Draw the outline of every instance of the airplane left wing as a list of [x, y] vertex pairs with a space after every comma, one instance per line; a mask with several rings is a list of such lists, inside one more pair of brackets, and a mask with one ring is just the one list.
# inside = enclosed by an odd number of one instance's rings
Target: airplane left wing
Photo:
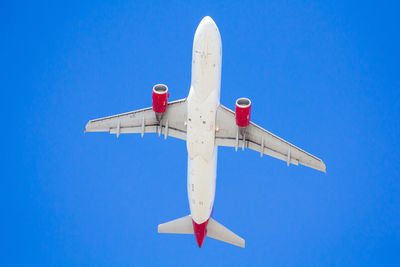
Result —
[[165, 139], [169, 136], [184, 140], [186, 140], [186, 127], [185, 123], [187, 114], [187, 109], [186, 98], [168, 103], [166, 111], [163, 115], [162, 120], [158, 122], [152, 107], [106, 117], [93, 120], [90, 120], [85, 127], [85, 132], [108, 132], [111, 134], [115, 134], [118, 138], [120, 134], [133, 133], [139, 133], [143, 136], [144, 133], [158, 133], [159, 135], [164, 134]]
[[249, 148], [258, 152], [259, 152], [262, 157], [265, 154], [287, 162], [288, 167], [290, 163], [296, 165], [301, 164], [320, 171], [326, 172], [326, 167], [322, 160], [299, 148], [277, 136], [255, 124], [251, 122], [247, 128], [244, 138], [240, 133], [239, 129], [235, 121], [235, 112], [221, 105], [220, 105], [217, 111], [216, 127], [219, 129], [216, 132], [215, 140], [217, 145], [222, 146], [235, 147], [236, 151], [238, 147]]

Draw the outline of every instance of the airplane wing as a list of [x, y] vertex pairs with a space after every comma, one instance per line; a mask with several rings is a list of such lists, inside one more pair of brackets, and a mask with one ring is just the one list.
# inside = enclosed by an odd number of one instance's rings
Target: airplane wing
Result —
[[247, 148], [260, 152], [261, 157], [265, 154], [284, 161], [289, 165], [291, 163], [296, 165], [301, 164], [314, 169], [324, 172], [326, 172], [326, 167], [322, 160], [299, 148], [251, 122], [246, 130], [244, 141], [235, 122], [235, 112], [221, 105], [220, 105], [217, 111], [216, 127], [218, 128], [216, 132], [216, 144], [220, 146], [235, 147], [236, 151], [238, 147]]
[[185, 123], [187, 114], [187, 108], [186, 99], [181, 99], [169, 103], [161, 121], [157, 121], [155, 114], [151, 107], [111, 116], [88, 121], [84, 132], [110, 132], [110, 134], [115, 134], [118, 138], [120, 134], [133, 133], [139, 133], [143, 136], [144, 133], [153, 133], [164, 134], [165, 139], [169, 136], [184, 140], [186, 140], [186, 127]]

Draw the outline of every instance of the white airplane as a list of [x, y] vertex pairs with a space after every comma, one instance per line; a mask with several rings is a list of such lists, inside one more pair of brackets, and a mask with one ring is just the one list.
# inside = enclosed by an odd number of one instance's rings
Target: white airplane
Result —
[[212, 18], [206, 16], [201, 21], [196, 31], [193, 44], [191, 85], [188, 97], [168, 103], [169, 92], [167, 86], [163, 84], [158, 84], [153, 87], [152, 96], [152, 107], [89, 121], [86, 126], [85, 132], [107, 132], [117, 135], [131, 133], [140, 133], [142, 137], [146, 133], [154, 133], [163, 134], [165, 139], [169, 136], [186, 140], [188, 155], [188, 164], [187, 185], [190, 215], [162, 224], [158, 225], [158, 233], [194, 234], [200, 248], [206, 236], [241, 247], [245, 247], [245, 241], [212, 218], [216, 181], [217, 155], [219, 146], [235, 147], [236, 152], [238, 147], [251, 149], [260, 153], [261, 157], [266, 154], [286, 162], [288, 166], [292, 164], [296, 165], [301, 164], [326, 173], [326, 168], [323, 161], [260, 127], [250, 121], [251, 101], [247, 98], [237, 98], [235, 112], [220, 104], [220, 95], [222, 52], [222, 44], [219, 31]]

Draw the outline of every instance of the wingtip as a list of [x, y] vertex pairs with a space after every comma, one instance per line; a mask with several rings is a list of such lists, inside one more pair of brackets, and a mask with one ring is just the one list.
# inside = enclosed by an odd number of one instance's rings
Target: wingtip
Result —
[[322, 167], [321, 171], [322, 171], [326, 174], [327, 173], [326, 166], [324, 162], [322, 162]]
[[84, 133], [85, 135], [88, 130], [88, 127], [90, 131], [89, 123], [90, 125], [90, 121], [86, 123], [88, 124], [85, 125]]

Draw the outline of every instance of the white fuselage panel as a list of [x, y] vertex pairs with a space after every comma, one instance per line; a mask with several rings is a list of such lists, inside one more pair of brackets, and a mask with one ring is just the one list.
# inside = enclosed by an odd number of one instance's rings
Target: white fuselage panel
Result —
[[201, 22], [196, 31], [193, 46], [191, 87], [187, 101], [187, 139], [188, 161], [188, 196], [191, 214], [194, 221], [199, 224], [208, 220], [212, 211], [215, 194], [216, 176], [217, 160], [218, 148], [215, 144], [215, 129], [216, 111], [219, 105], [220, 101], [221, 69], [222, 57], [222, 44], [219, 31], [213, 20], [209, 17], [205, 17]]

